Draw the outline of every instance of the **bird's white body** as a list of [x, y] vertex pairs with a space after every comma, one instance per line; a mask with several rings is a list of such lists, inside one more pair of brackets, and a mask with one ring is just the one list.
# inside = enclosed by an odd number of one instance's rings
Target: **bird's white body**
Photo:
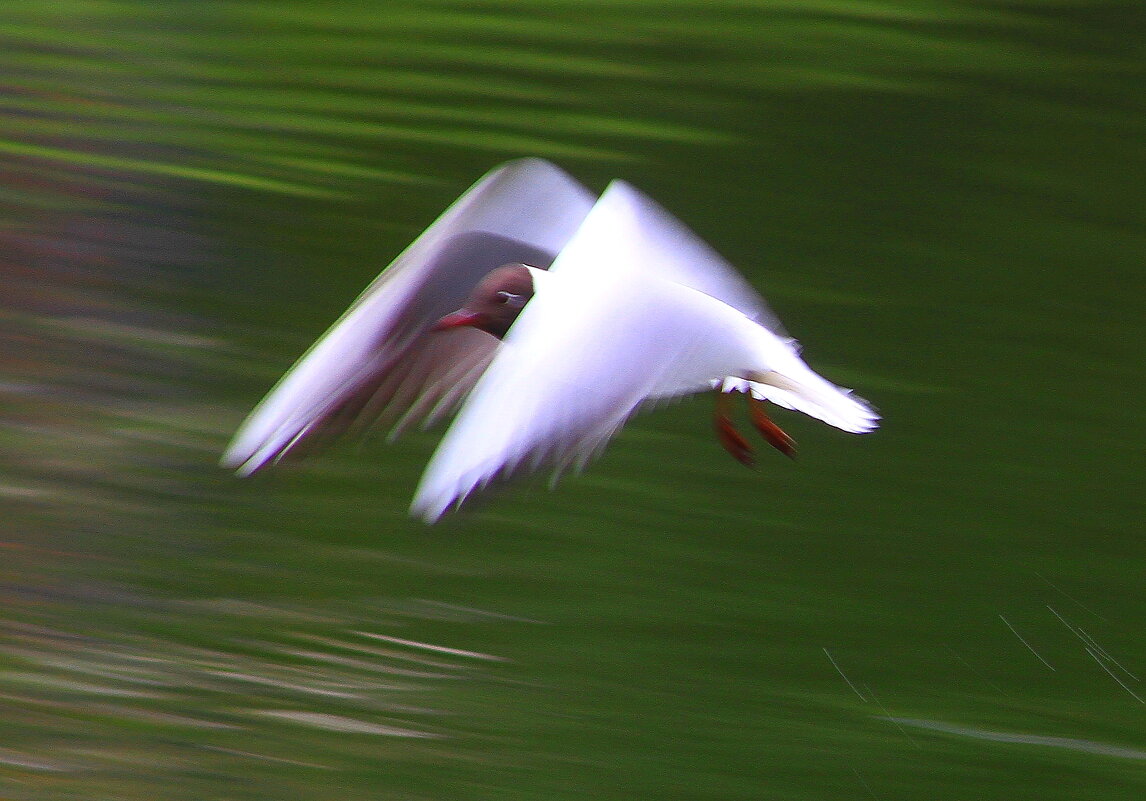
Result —
[[[387, 329], [418, 286], [418, 262], [432, 257], [415, 252], [424, 240], [436, 246], [477, 223], [492, 233], [527, 242], [554, 256], [547, 270], [532, 268], [534, 294], [489, 358], [468, 369], [460, 385], [470, 390], [419, 484], [411, 510], [431, 522], [496, 477], [523, 467], [578, 467], [592, 457], [643, 403], [714, 388], [746, 392], [818, 418], [845, 431], [860, 433], [874, 429], [878, 417], [865, 403], [813, 373], [760, 298], [741, 276], [669, 213], [623, 182], [614, 181], [596, 202], [560, 171], [544, 162], [525, 160], [498, 169], [469, 191], [371, 287], [250, 416], [223, 460], [247, 473], [279, 456], [331, 414], [340, 396], [355, 393], [362, 380], [354, 363], [369, 360], [380, 339], [395, 338]], [[430, 417], [459, 400], [454, 392], [438, 390]]]

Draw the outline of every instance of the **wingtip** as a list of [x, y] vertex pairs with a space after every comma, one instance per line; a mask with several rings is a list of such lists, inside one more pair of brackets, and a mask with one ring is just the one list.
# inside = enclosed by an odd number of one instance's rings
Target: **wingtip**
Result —
[[248, 459], [249, 455], [241, 455], [237, 453], [233, 447], [229, 447], [221, 455], [218, 460], [218, 466], [223, 469], [238, 471], [245, 463]]
[[433, 473], [434, 467], [432, 463], [416, 492], [410, 507], [411, 516], [420, 518], [428, 525], [433, 525], [450, 512], [458, 510], [470, 495], [482, 486], [475, 480], [452, 480]]
[[447, 504], [443, 504], [439, 501], [431, 502], [416, 497], [409, 510], [410, 516], [421, 520], [424, 524], [428, 526], [436, 524], [445, 513]]
[[846, 394], [856, 405], [858, 411], [854, 419], [855, 426], [851, 433], [862, 434], [871, 433], [880, 427], [882, 417], [878, 411], [870, 402], [848, 390]]
[[253, 456], [245, 456], [236, 454], [231, 451], [225, 451], [218, 461], [219, 467], [223, 469], [233, 471], [236, 476], [242, 478], [248, 477], [258, 470], [263, 464], [256, 461]]
[[219, 466], [224, 469], [233, 470], [238, 477], [248, 477], [270, 464], [277, 462], [289, 447], [285, 449], [272, 447], [271, 443], [263, 443], [260, 447], [252, 448], [237, 436], [219, 458]]

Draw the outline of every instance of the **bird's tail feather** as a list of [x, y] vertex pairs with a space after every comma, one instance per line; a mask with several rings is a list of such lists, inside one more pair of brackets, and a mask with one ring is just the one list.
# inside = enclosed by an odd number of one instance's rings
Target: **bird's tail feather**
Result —
[[766, 399], [781, 406], [802, 412], [850, 433], [864, 433], [874, 430], [878, 425], [879, 415], [867, 402], [853, 394], [850, 390], [835, 386], [805, 367], [794, 371], [797, 375], [784, 374], [774, 371], [755, 373], [749, 377], [749, 388], [754, 396]]

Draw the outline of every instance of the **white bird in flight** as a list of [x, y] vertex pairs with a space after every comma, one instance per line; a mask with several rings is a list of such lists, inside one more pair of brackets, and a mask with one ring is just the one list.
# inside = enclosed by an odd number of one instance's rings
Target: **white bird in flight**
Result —
[[368, 287], [327, 333], [303, 355], [244, 421], [221, 460], [246, 476], [294, 451], [308, 449], [348, 430], [357, 431], [378, 420], [392, 424], [394, 436], [415, 422], [428, 425], [457, 408], [457, 414], [426, 469], [410, 510], [430, 524], [488, 483], [524, 467], [582, 468], [643, 403], [709, 390], [717, 391], [716, 430], [721, 443], [741, 462], [752, 464], [752, 446], [732, 425], [727, 398], [732, 391], [746, 394], [753, 424], [770, 444], [792, 456], [794, 441], [766, 416], [764, 400], [806, 413], [842, 430], [859, 434], [875, 429], [879, 416], [866, 402], [812, 372], [763, 300], [731, 266], [667, 211], [626, 183], [614, 180], [598, 198], [550, 162], [523, 158], [493, 169], [458, 199]]

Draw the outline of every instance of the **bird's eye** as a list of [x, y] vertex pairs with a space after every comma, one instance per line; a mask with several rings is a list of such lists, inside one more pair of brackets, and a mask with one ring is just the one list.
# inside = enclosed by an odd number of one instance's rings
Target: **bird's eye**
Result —
[[496, 293], [496, 299], [499, 304], [508, 306], [512, 308], [521, 308], [524, 304], [524, 299], [522, 295], [517, 294], [502, 290]]

